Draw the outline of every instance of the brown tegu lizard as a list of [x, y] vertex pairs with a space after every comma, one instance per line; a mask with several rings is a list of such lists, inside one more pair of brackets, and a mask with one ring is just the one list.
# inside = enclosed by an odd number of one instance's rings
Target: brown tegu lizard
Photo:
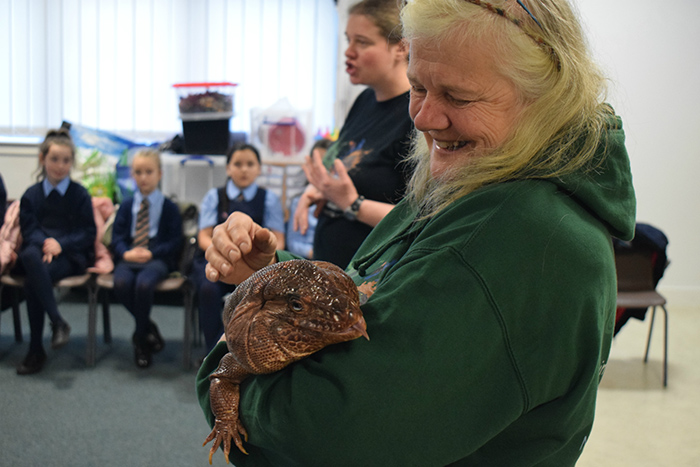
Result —
[[358, 291], [353, 281], [338, 267], [330, 263], [320, 261], [292, 260], [271, 265], [256, 272], [237, 287], [225, 304], [223, 318], [228, 353], [222, 358], [216, 371], [210, 375], [210, 405], [215, 418], [215, 425], [203, 445], [214, 439], [209, 455], [210, 465], [214, 453], [223, 441], [225, 458], [228, 464], [232, 438], [239, 450], [245, 453], [240, 434], [247, 440], [247, 433], [239, 418], [239, 384], [251, 374], [272, 373], [329, 345], [355, 339], [362, 336], [368, 339], [366, 324], [361, 311]]

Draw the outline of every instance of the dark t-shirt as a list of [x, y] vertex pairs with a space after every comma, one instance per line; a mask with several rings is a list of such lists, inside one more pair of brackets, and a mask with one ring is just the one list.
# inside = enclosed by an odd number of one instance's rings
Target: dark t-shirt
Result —
[[[327, 157], [337, 157], [343, 161], [359, 194], [368, 199], [395, 204], [404, 196], [407, 181], [410, 175], [409, 167], [401, 161], [408, 153], [410, 138], [413, 129], [413, 125], [408, 112], [409, 96], [408, 92], [383, 102], [377, 102], [374, 91], [368, 88], [357, 97], [340, 132], [338, 140], [328, 149]], [[332, 217], [327, 211], [320, 215], [314, 239], [314, 259], [329, 261], [345, 268], [363, 241], [372, 230], [370, 226], [358, 221], [351, 221], [341, 216]]]

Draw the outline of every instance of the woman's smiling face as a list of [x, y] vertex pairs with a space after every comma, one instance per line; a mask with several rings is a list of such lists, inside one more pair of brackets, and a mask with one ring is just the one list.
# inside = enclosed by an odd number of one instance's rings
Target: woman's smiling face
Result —
[[467, 164], [471, 158], [485, 154], [491, 149], [499, 147], [509, 136], [524, 106], [514, 85], [498, 74], [490, 54], [477, 43], [469, 44], [453, 44], [451, 39], [446, 39], [438, 46], [424, 39], [416, 39], [411, 42], [408, 75], [411, 87], [409, 112], [417, 130], [422, 132], [429, 147], [432, 178], [440, 178]]

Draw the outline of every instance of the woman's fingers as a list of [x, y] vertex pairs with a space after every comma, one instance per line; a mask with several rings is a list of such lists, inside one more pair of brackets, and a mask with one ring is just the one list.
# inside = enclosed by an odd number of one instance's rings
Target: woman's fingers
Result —
[[299, 231], [304, 236], [308, 228], [308, 219], [309, 207], [305, 204], [299, 203], [295, 211], [293, 218], [293, 231]]
[[232, 284], [237, 284], [248, 278], [253, 273], [274, 261], [277, 242], [276, 238], [269, 229], [264, 229], [257, 224], [248, 216], [239, 212], [235, 212], [229, 216], [226, 222], [215, 227], [213, 231], [212, 241], [204, 256], [208, 262], [205, 270], [207, 278], [211, 281], [220, 281]]

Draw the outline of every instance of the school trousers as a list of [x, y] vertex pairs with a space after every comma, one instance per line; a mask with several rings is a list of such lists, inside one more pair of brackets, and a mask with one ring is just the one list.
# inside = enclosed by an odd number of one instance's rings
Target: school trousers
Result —
[[69, 260], [65, 254], [61, 254], [53, 258], [50, 263], [44, 263], [43, 258], [44, 254], [38, 246], [30, 245], [24, 247], [18, 255], [19, 261], [17, 266], [13, 272], [25, 275], [25, 291], [29, 324], [30, 324], [30, 351], [38, 351], [43, 349], [42, 339], [45, 320], [45, 313], [49, 315], [52, 324], [59, 324], [63, 322], [58, 310], [55, 297], [53, 284], [68, 276], [83, 274], [84, 270]]
[[156, 258], [145, 263], [138, 263], [122, 262], [117, 265], [114, 272], [114, 292], [118, 301], [123, 304], [134, 317], [136, 326], [134, 334], [134, 340], [144, 339], [150, 330], [150, 315], [157, 284], [168, 276], [169, 270], [165, 262]]

